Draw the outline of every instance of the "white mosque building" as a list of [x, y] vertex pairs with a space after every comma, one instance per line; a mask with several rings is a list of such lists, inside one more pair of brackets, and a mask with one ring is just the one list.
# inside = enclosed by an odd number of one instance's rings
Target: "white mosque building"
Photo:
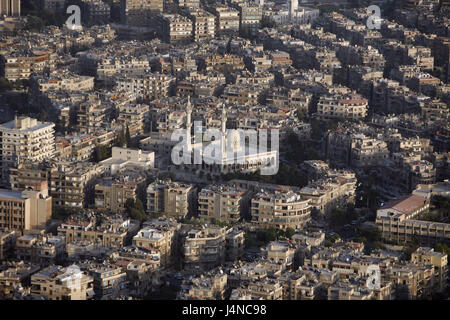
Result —
[[[200, 142], [192, 143], [193, 139], [190, 135], [192, 127], [191, 117], [192, 111], [192, 106], [188, 98], [186, 109], [187, 114], [186, 121], [186, 133], [189, 135], [185, 142], [192, 141], [185, 146], [185, 150], [189, 150], [189, 153], [184, 155], [186, 157], [184, 163], [190, 163], [197, 169], [215, 174], [234, 172], [255, 172], [259, 170], [264, 175], [276, 174], [278, 170], [278, 132], [270, 131], [267, 138], [261, 135], [261, 132], [253, 131], [254, 135], [250, 137], [252, 132], [243, 130], [242, 131], [226, 129], [227, 116], [225, 107], [222, 103], [221, 129], [216, 129], [213, 139], [208, 132], [212, 133], [214, 129], [209, 129], [201, 135]], [[201, 163], [195, 160], [195, 153], [201, 153]], [[273, 148], [266, 146], [271, 144]]]
[[299, 7], [299, 0], [287, 0], [287, 7], [274, 13], [271, 17], [275, 23], [280, 24], [287, 24], [291, 23], [302, 24], [310, 24], [314, 22], [319, 16], [319, 10], [317, 9], [306, 7]]

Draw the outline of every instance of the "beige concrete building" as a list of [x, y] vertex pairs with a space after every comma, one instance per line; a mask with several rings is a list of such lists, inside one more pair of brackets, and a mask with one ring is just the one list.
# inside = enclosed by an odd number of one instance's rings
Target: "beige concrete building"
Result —
[[58, 228], [58, 235], [64, 236], [66, 240], [66, 244], [77, 241], [91, 242], [97, 245], [116, 248], [121, 248], [130, 244], [132, 237], [136, 234], [139, 229], [139, 223], [132, 220], [114, 219], [108, 220], [97, 226], [96, 227], [94, 221], [82, 220], [71, 217], [60, 225]]
[[37, 230], [45, 228], [46, 224], [51, 219], [52, 205], [52, 198], [48, 194], [47, 190], [41, 191], [13, 191], [4, 189], [0, 189], [0, 228], [22, 232], [26, 230]]
[[181, 43], [188, 42], [192, 41], [193, 23], [189, 18], [182, 16], [178, 14], [162, 14], [157, 17], [157, 29], [158, 35], [161, 40], [165, 42], [172, 43]]
[[147, 189], [147, 211], [153, 213], [158, 213], [177, 218], [183, 218], [189, 215], [193, 215], [195, 211], [197, 196], [197, 190], [193, 185], [175, 182], [168, 180], [164, 181], [158, 180], [149, 185]]
[[76, 266], [72, 266], [65, 268], [58, 266], [50, 266], [31, 276], [31, 295], [42, 295], [52, 300], [86, 300], [93, 296], [93, 278], [85, 274]]
[[267, 228], [272, 227], [285, 230], [289, 227], [294, 229], [301, 229], [310, 219], [310, 214], [311, 208], [309, 199], [304, 200], [300, 195], [291, 191], [283, 191], [267, 192], [263, 191], [256, 194], [251, 200], [251, 211], [252, 221], [258, 228]]
[[433, 248], [419, 247], [416, 251], [411, 254], [411, 262], [421, 264], [434, 266], [434, 271], [435, 277], [434, 281], [435, 285], [437, 291], [441, 292], [445, 290], [447, 286], [448, 272], [448, 257], [445, 253], [435, 252]]
[[120, 213], [125, 211], [125, 203], [127, 199], [136, 199], [139, 190], [144, 188], [145, 182], [145, 178], [143, 177], [120, 176], [113, 178], [105, 178], [102, 182], [95, 185], [95, 205], [97, 208], [110, 210], [114, 213]]
[[247, 200], [246, 191], [229, 186], [216, 186], [212, 185], [202, 189], [198, 195], [198, 210], [199, 218], [207, 222], [214, 220], [230, 223], [239, 221], [243, 216], [247, 208], [246, 204]]
[[192, 21], [193, 29], [193, 40], [197, 42], [209, 39], [214, 38], [215, 32], [215, 17], [210, 13], [202, 9], [195, 10], [189, 11], [189, 17]]
[[178, 258], [176, 255], [178, 242], [178, 231], [181, 225], [176, 222], [176, 221], [169, 218], [152, 219], [144, 223], [144, 227], [133, 237], [133, 245], [145, 248], [156, 249], [160, 253], [161, 267], [167, 267], [173, 264]]
[[225, 227], [212, 226], [207, 226], [191, 228], [183, 237], [182, 242], [183, 268], [186, 270], [207, 270], [223, 264], [225, 262], [226, 254], [226, 236], [228, 229]]
[[322, 95], [319, 100], [317, 106], [317, 114], [320, 118], [329, 119], [348, 119], [359, 120], [364, 119], [367, 113], [368, 107], [368, 100], [357, 94], [347, 95], [342, 96], [338, 95]]
[[54, 124], [49, 122], [41, 122], [28, 117], [16, 117], [14, 120], [0, 125], [0, 134], [1, 176], [1, 180], [4, 185], [9, 184], [9, 169], [16, 167], [22, 162], [27, 160], [35, 162], [51, 158], [55, 152], [54, 135]]

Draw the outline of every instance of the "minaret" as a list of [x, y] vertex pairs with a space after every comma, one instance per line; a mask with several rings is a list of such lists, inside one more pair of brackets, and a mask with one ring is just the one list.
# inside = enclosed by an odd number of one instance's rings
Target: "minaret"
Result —
[[298, 0], [288, 0], [288, 4], [289, 16], [290, 22], [292, 22], [294, 18], [295, 14], [295, 13], [298, 9]]
[[221, 135], [222, 147], [221, 145], [222, 153], [222, 158], [226, 157], [226, 126], [227, 118], [225, 106], [222, 102], [222, 107], [221, 126]]
[[191, 131], [192, 124], [191, 122], [192, 106], [190, 100], [190, 96], [188, 96], [188, 99], [186, 109], [186, 128], [190, 134]]
[[188, 99], [186, 107], [186, 128], [187, 144], [188, 150], [191, 150], [192, 146], [191, 130], [192, 126], [191, 118], [192, 110], [192, 106], [190, 100], [190, 96], [188, 96]]

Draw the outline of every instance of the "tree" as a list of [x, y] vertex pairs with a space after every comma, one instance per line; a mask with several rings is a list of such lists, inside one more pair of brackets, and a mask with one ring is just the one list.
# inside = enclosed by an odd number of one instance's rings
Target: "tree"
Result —
[[38, 33], [45, 25], [44, 20], [39, 17], [35, 16], [29, 16], [26, 23], [24, 27], [25, 30], [37, 31]]
[[290, 239], [291, 239], [294, 234], [295, 234], [295, 230], [292, 228], [288, 227], [285, 232], [285, 237], [286, 237]]
[[274, 28], [276, 25], [275, 21], [274, 21], [269, 17], [267, 16], [263, 16], [261, 20], [261, 28]]
[[117, 144], [119, 147], [123, 147], [126, 141], [125, 138], [125, 133], [122, 127], [122, 131], [121, 129], [117, 142]]
[[450, 249], [447, 244], [443, 243], [436, 243], [435, 247], [435, 251], [438, 252], [446, 254], [449, 256], [450, 256]]
[[131, 138], [130, 131], [128, 125], [126, 127], [125, 140], [127, 147], [130, 147], [131, 145]]
[[299, 120], [299, 121], [303, 122], [305, 119], [305, 115], [303, 111], [299, 108], [297, 110], [297, 117]]
[[4, 78], [0, 78], [0, 92], [8, 91], [12, 90], [13, 86], [12, 85], [8, 80]]
[[99, 162], [108, 158], [111, 157], [112, 152], [111, 147], [110, 147], [103, 145], [97, 145], [93, 153], [94, 161]]
[[125, 208], [128, 215], [131, 219], [137, 220], [142, 222], [146, 220], [147, 216], [146, 216], [144, 207], [141, 201], [138, 199], [135, 200], [131, 198], [128, 198], [125, 203]]

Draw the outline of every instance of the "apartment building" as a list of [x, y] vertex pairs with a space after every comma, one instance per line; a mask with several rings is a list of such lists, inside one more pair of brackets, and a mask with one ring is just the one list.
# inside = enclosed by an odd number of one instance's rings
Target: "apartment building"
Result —
[[93, 203], [94, 199], [94, 179], [104, 173], [104, 167], [101, 165], [88, 162], [79, 162], [75, 163], [65, 162], [60, 162], [50, 169], [50, 182], [49, 191], [53, 200], [53, 205], [57, 207], [74, 208], [83, 208], [89, 203]]
[[381, 233], [382, 239], [393, 241], [398, 243], [414, 241], [416, 239], [424, 243], [447, 242], [450, 240], [450, 224], [445, 223], [420, 220], [420, 214], [426, 212], [429, 208], [429, 199], [416, 195], [412, 195], [405, 198], [386, 205], [381, 209], [377, 210], [376, 224], [378, 229]]
[[38, 162], [46, 159], [50, 159], [53, 155], [55, 150], [54, 137], [54, 124], [49, 122], [41, 122], [28, 117], [16, 117], [13, 121], [7, 122], [0, 125], [0, 143], [1, 165], [1, 181], [3, 185], [9, 184], [9, 169], [14, 168], [24, 161], [29, 161]]
[[189, 11], [189, 18], [192, 20], [193, 32], [192, 31], [194, 41], [197, 42], [209, 39], [214, 38], [215, 32], [215, 16], [206, 11], [202, 9], [195, 10]]
[[421, 264], [434, 266], [434, 271], [435, 277], [434, 281], [437, 292], [442, 292], [447, 288], [448, 273], [448, 257], [446, 253], [435, 252], [433, 248], [419, 247], [416, 251], [411, 254], [411, 262]]
[[317, 106], [317, 114], [320, 118], [329, 119], [346, 119], [361, 120], [365, 118], [367, 113], [368, 107], [368, 100], [364, 98], [357, 94], [351, 95], [322, 95], [319, 99]]
[[296, 110], [300, 110], [306, 114], [309, 110], [309, 107], [312, 101], [312, 94], [303, 91], [299, 89], [290, 89], [270, 88], [266, 98], [266, 105], [273, 105], [279, 107], [286, 107], [291, 108]]
[[92, 220], [81, 219], [77, 217], [70, 217], [58, 227], [58, 235], [64, 236], [67, 244], [74, 242], [90, 242], [96, 245], [100, 245], [106, 247], [121, 248], [131, 244], [132, 237], [139, 231], [140, 224], [134, 220], [118, 218], [111, 218], [99, 224]]
[[230, 223], [235, 223], [242, 219], [247, 209], [248, 209], [246, 204], [247, 200], [247, 196], [245, 190], [239, 189], [229, 186], [216, 186], [212, 185], [202, 189], [198, 194], [198, 212], [199, 218], [206, 222], [209, 222], [215, 220]]
[[151, 23], [153, 18], [159, 13], [163, 12], [163, 0], [120, 0], [121, 18], [121, 23], [131, 26], [143, 27], [147, 27]]
[[162, 14], [157, 17], [157, 27], [158, 37], [163, 41], [169, 43], [186, 43], [192, 41], [193, 33], [193, 22], [188, 18], [179, 14]]
[[0, 272], [0, 299], [6, 299], [12, 296], [15, 292], [19, 292], [29, 285], [30, 279], [32, 275], [40, 270], [40, 266], [26, 263], [22, 262], [16, 262], [9, 266], [4, 270]]
[[187, 279], [181, 285], [182, 289], [178, 296], [178, 299], [183, 300], [220, 300], [224, 299], [227, 282], [227, 274], [223, 272], [221, 268], [220, 267], [218, 271], [214, 270], [198, 277], [194, 276]]
[[239, 31], [239, 23], [240, 21], [239, 12], [237, 9], [222, 5], [217, 5], [217, 6], [209, 9], [209, 11], [215, 15], [216, 27], [216, 33], [236, 32]]
[[171, 180], [160, 181], [162, 180], [157, 180], [150, 184], [147, 189], [147, 212], [164, 214], [171, 217], [178, 218], [184, 218], [189, 215], [190, 216], [194, 215], [197, 199], [197, 189], [193, 185], [169, 181]]
[[77, 111], [77, 118], [78, 128], [81, 134], [91, 133], [105, 126], [109, 122], [112, 109], [108, 106], [103, 105], [101, 100], [94, 98], [80, 104]]
[[121, 267], [109, 265], [92, 265], [87, 271], [88, 275], [92, 277], [93, 283], [93, 289], [95, 294], [94, 298], [105, 300], [116, 300], [125, 292], [127, 283], [127, 274]]
[[50, 266], [36, 273], [31, 276], [31, 294], [44, 296], [51, 300], [87, 300], [93, 297], [93, 279], [81, 271], [77, 266], [73, 265], [65, 268], [60, 266]]
[[200, 0], [177, 0], [175, 1], [180, 8], [192, 10], [199, 9], [200, 7]]
[[121, 91], [130, 92], [137, 95], [137, 97], [144, 98], [152, 99], [157, 99], [165, 97], [169, 95], [171, 89], [175, 82], [175, 78], [169, 75], [161, 74], [154, 74], [150, 73], [145, 75], [140, 76], [126, 77], [119, 77], [116, 82], [117, 90]]
[[129, 175], [121, 176], [106, 178], [99, 183], [95, 185], [95, 206], [96, 208], [109, 210], [114, 213], [123, 213], [125, 210], [125, 204], [128, 199], [136, 199], [138, 195], [144, 191], [145, 185], [145, 178], [141, 176], [136, 176], [134, 177]]
[[212, 226], [194, 227], [184, 233], [182, 240], [182, 245], [183, 267], [184, 270], [208, 270], [223, 264], [225, 262], [226, 254], [226, 236], [228, 229], [225, 227]]
[[257, 31], [260, 25], [261, 20], [263, 15], [262, 8], [258, 5], [247, 3], [237, 4], [240, 16], [240, 30], [247, 30], [251, 34], [256, 34]]
[[65, 240], [62, 236], [43, 235], [45, 236], [31, 234], [27, 234], [17, 238], [16, 243], [16, 257], [21, 260], [35, 264], [43, 265], [47, 266], [53, 264], [64, 263], [65, 247]]
[[160, 255], [160, 263], [163, 268], [173, 265], [178, 259], [177, 252], [178, 254], [178, 246], [179, 230], [181, 225], [171, 218], [161, 218], [157, 219], [153, 219], [145, 222], [143, 227], [133, 238], [133, 245], [148, 249], [154, 249], [158, 251]]
[[389, 158], [389, 151], [386, 142], [381, 140], [376, 139], [367, 137], [362, 134], [358, 134], [353, 137], [351, 144], [351, 152], [350, 159], [352, 165], [358, 167], [372, 166], [383, 165]]
[[252, 197], [251, 202], [251, 209], [252, 222], [259, 228], [266, 228], [273, 227], [277, 229], [285, 230], [289, 227], [295, 230], [300, 229], [310, 220], [310, 214], [311, 208], [309, 199], [304, 199], [298, 194], [291, 191], [265, 191], [263, 190]]
[[47, 189], [40, 191], [33, 191], [29, 190], [23, 191], [14, 191], [6, 189], [0, 189], [0, 228], [17, 231], [21, 233], [27, 230], [40, 230], [45, 228], [47, 222], [50, 220], [52, 211], [52, 197], [48, 196], [48, 192]]

